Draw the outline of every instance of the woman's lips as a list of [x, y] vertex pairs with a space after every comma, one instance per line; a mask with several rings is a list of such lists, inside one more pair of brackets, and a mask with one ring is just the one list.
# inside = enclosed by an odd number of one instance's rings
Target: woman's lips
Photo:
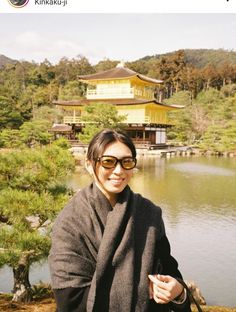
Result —
[[117, 179], [111, 178], [109, 178], [109, 181], [113, 184], [120, 184], [125, 180], [122, 178]]

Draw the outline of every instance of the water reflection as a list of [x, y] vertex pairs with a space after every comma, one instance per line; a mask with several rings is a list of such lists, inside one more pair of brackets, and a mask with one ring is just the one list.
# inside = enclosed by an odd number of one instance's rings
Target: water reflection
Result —
[[[148, 197], [150, 197], [157, 202], [164, 202], [165, 206], [173, 208], [176, 210], [183, 210], [182, 207], [189, 212], [192, 210], [201, 210], [206, 212], [210, 209], [212, 213], [224, 214], [225, 209], [234, 211], [236, 200], [235, 194], [236, 184], [236, 169], [217, 167], [217, 159], [212, 159], [215, 165], [202, 164], [203, 159], [199, 158], [199, 164], [196, 159], [188, 162], [184, 159], [161, 159], [157, 158], [152, 160], [141, 159], [141, 164], [131, 183], [132, 188]], [[205, 170], [199, 172], [196, 168], [200, 168]], [[206, 175], [206, 168], [211, 173]], [[228, 165], [228, 160], [225, 161]], [[185, 174], [189, 172], [192, 174]], [[208, 162], [207, 158], [205, 161]]]
[[236, 172], [233, 170], [231, 170], [214, 166], [200, 164], [195, 162], [188, 163], [190, 162], [186, 162], [184, 163], [176, 164], [172, 164], [171, 167], [182, 172], [193, 174], [198, 173], [196, 174], [213, 175], [232, 176], [236, 175]]

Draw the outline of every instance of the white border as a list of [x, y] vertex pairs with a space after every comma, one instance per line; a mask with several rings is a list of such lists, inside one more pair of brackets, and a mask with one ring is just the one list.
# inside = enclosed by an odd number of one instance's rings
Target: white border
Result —
[[7, 0], [0, 0], [0, 14], [3, 13], [236, 13], [236, 0], [162, 0], [66, 0], [68, 5], [36, 5], [34, 1], [66, 1], [64, 0], [29, 0], [29, 3], [25, 7], [17, 8], [12, 7]]

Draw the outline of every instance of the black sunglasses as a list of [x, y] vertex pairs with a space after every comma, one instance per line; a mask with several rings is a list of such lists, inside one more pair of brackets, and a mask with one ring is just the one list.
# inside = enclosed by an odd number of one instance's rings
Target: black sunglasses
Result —
[[137, 160], [136, 158], [130, 157], [125, 157], [121, 159], [119, 159], [113, 156], [103, 155], [105, 156], [98, 157], [95, 162], [99, 162], [103, 168], [110, 169], [115, 168], [118, 162], [120, 163], [122, 168], [126, 170], [130, 170], [134, 168], [136, 166]]

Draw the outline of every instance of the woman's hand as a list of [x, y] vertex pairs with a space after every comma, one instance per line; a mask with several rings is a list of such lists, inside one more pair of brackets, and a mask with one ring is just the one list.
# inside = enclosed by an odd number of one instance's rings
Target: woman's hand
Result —
[[149, 287], [149, 291], [150, 299], [154, 299], [156, 303], [162, 304], [166, 304], [171, 301], [173, 300], [180, 295], [183, 291], [183, 286], [174, 278], [168, 275], [163, 275], [157, 274], [159, 275], [148, 275], [148, 276], [150, 280]]

